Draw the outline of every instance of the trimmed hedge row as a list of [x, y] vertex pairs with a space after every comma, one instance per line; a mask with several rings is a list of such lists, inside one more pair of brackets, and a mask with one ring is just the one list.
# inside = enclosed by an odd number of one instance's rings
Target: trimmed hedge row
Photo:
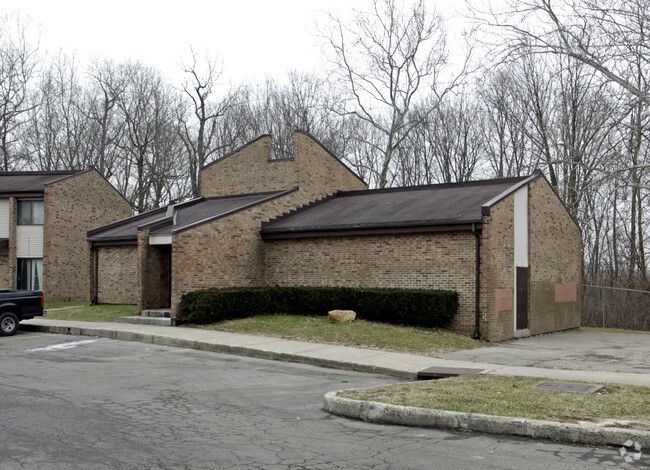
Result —
[[359, 318], [371, 321], [414, 326], [431, 327], [444, 327], [450, 323], [458, 308], [458, 293], [451, 291], [441, 290], [374, 288], [302, 287], [253, 287], [246, 288], [212, 289], [187, 293], [181, 299], [177, 319], [178, 323], [196, 323], [201, 324], [248, 317], [259, 314], [326, 315], [329, 310], [338, 309], [347, 309], [354, 310]]

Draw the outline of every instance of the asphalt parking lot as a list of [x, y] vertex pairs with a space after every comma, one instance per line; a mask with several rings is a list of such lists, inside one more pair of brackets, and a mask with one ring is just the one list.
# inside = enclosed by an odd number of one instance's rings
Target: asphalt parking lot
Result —
[[368, 424], [331, 416], [320, 410], [322, 394], [332, 390], [389, 383], [393, 378], [151, 345], [94, 338], [20, 332], [16, 337], [0, 338], [0, 469], [127, 469], [307, 468], [312, 469], [401, 468], [514, 469], [621, 468], [622, 460], [617, 449], [598, 449], [475, 434]]

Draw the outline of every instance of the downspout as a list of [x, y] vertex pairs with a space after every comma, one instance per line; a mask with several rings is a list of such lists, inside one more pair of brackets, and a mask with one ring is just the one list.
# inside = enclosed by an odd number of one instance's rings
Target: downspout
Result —
[[99, 272], [98, 266], [98, 262], [99, 258], [98, 255], [98, 251], [96, 247], [94, 249], [91, 244], [91, 248], [94, 253], [94, 290], [92, 302], [92, 305], [97, 305], [98, 301], [98, 270]]
[[472, 223], [471, 230], [475, 237], [475, 328], [472, 337], [477, 340], [481, 338], [480, 323], [480, 232], [477, 228], [475, 223]]

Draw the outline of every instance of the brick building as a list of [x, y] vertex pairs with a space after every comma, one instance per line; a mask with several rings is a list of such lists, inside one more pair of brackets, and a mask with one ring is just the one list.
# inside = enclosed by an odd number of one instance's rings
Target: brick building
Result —
[[131, 206], [96, 170], [70, 172], [61, 171], [49, 172], [0, 172], [0, 288], [43, 290], [48, 300], [67, 300], [79, 298], [79, 293], [88, 291], [88, 247], [85, 234], [91, 228], [131, 214]]
[[582, 244], [579, 229], [540, 172], [524, 177], [370, 191], [365, 184], [307, 132], [295, 132], [292, 159], [272, 160], [271, 137], [266, 135], [203, 168], [201, 176], [202, 197], [122, 220], [89, 232], [91, 277], [90, 297], [100, 303], [138, 303], [141, 309], [171, 308], [173, 314], [183, 293], [211, 287], [294, 285], [442, 288], [459, 292], [460, 306], [453, 327], [459, 331], [497, 341], [517, 336], [555, 331], [580, 326]]

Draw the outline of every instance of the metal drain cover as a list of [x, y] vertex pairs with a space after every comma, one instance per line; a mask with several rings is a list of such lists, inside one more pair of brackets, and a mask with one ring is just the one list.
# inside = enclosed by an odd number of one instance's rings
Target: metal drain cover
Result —
[[562, 392], [582, 393], [585, 394], [597, 392], [603, 388], [603, 385], [595, 384], [576, 383], [564, 382], [540, 382], [535, 385], [536, 388], [553, 391]]
[[418, 380], [432, 380], [444, 378], [454, 377], [462, 375], [474, 375], [483, 372], [484, 369], [444, 367], [434, 367], [436, 366], [418, 371]]

